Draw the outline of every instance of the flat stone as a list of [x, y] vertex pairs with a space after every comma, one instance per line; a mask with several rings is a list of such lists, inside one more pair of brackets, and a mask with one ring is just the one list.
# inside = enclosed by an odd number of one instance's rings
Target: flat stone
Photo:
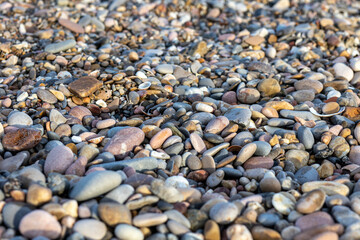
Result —
[[303, 183], [310, 182], [320, 180], [319, 174], [318, 173], [315, 168], [314, 168], [310, 166], [303, 166], [305, 167], [301, 167], [295, 174], [295, 177], [300, 184], [305, 184]]
[[151, 191], [160, 198], [167, 202], [172, 203], [179, 202], [183, 200], [183, 197], [181, 193], [174, 187], [170, 185], [166, 184], [161, 180], [157, 180], [159, 179], [152, 181], [151, 186]]
[[110, 171], [96, 171], [84, 177], [72, 188], [70, 192], [69, 197], [78, 201], [85, 201], [94, 198], [110, 191], [121, 184], [121, 177], [118, 173]]
[[295, 89], [298, 90], [313, 90], [317, 93], [318, 93], [322, 92], [323, 88], [323, 84], [320, 81], [308, 79], [303, 79], [305, 80], [300, 80], [295, 82], [294, 85]]
[[134, 192], [134, 188], [131, 186], [127, 184], [121, 184], [121, 185], [117, 187], [108, 193], [107, 193], [103, 199], [103, 201], [114, 201], [120, 204], [123, 204]]
[[85, 116], [92, 116], [92, 114], [90, 110], [85, 107], [81, 106], [75, 106], [77, 107], [73, 107], [69, 112], [69, 116], [70, 115], [77, 118], [81, 121], [82, 121]]
[[294, 119], [295, 117], [299, 117], [304, 119], [305, 120], [309, 121], [312, 120], [317, 121], [315, 120], [320, 120], [320, 117], [314, 115], [310, 112], [305, 111], [301, 111], [285, 110], [281, 110], [279, 114], [285, 118]]
[[109, 128], [115, 125], [116, 121], [113, 119], [104, 119], [106, 120], [102, 120], [96, 123], [96, 128], [99, 129], [104, 129]]
[[5, 170], [9, 172], [13, 172], [19, 169], [22, 164], [23, 164], [25, 160], [29, 158], [29, 153], [25, 151], [21, 152], [20, 152], [14, 156], [7, 158], [3, 160], [0, 160], [0, 170]]
[[251, 112], [249, 109], [235, 108], [228, 111], [223, 115], [228, 118], [228, 120], [240, 125], [240, 127], [245, 128], [247, 128], [249, 125], [250, 124]]
[[274, 162], [273, 159], [272, 159], [268, 157], [252, 157], [246, 161], [243, 165], [244, 169], [246, 169], [263, 168], [269, 169], [273, 166]]
[[59, 125], [60, 124], [66, 123], [67, 119], [57, 110], [56, 109], [52, 109], [50, 112], [49, 117], [50, 121], [53, 122], [54, 122]]
[[345, 206], [334, 206], [332, 209], [332, 214], [338, 223], [339, 223], [345, 226], [345, 227], [349, 227], [351, 225], [357, 223], [355, 222], [360, 222], [360, 218], [358, 214], [353, 211], [349, 208]]
[[257, 145], [253, 143], [248, 143], [250, 144], [246, 144], [239, 152], [236, 159], [235, 164], [236, 165], [240, 165], [244, 164], [247, 160], [253, 156], [256, 151], [257, 147]]
[[270, 144], [268, 142], [262, 141], [254, 141], [253, 144], [256, 144], [256, 150], [254, 154], [254, 155], [261, 156], [266, 156], [270, 153], [271, 149], [272, 149]]
[[84, 33], [84, 30], [82, 26], [74, 22], [73, 22], [70, 20], [63, 18], [59, 18], [61, 19], [58, 19], [59, 24], [60, 24], [66, 28], [67, 28], [72, 31], [76, 33], [80, 33], [80, 34]]
[[65, 51], [69, 49], [74, 47], [76, 45], [76, 41], [72, 39], [71, 39], [56, 43], [54, 43], [50, 44], [45, 47], [45, 51], [51, 53], [57, 53], [63, 51]]
[[156, 67], [156, 71], [162, 74], [172, 74], [173, 72], [173, 66], [170, 64], [161, 64]]
[[39, 98], [44, 102], [46, 102], [50, 104], [54, 104], [57, 103], [58, 100], [57, 100], [56, 96], [49, 91], [44, 89], [38, 89], [38, 91], [36, 93]]
[[349, 158], [351, 162], [356, 164], [360, 165], [360, 146], [352, 146], [349, 154]]
[[37, 130], [29, 128], [20, 128], [20, 129], [5, 134], [2, 140], [3, 147], [6, 149], [10, 151], [18, 151], [27, 150], [32, 148], [36, 146], [41, 140], [41, 132]]
[[253, 228], [252, 228], [251, 232], [253, 237], [253, 239], [264, 239], [275, 240], [282, 239], [279, 233], [276, 231], [272, 229], [263, 227], [261, 226], [257, 226]]
[[211, 220], [209, 220], [205, 223], [204, 232], [205, 239], [212, 240], [220, 240], [220, 229], [218, 225], [215, 221]]
[[252, 104], [258, 101], [260, 97], [260, 93], [257, 89], [251, 88], [242, 88], [237, 91], [237, 99], [242, 103], [248, 104]]
[[263, 37], [259, 36], [251, 36], [247, 38], [244, 41], [249, 44], [252, 45], [259, 45], [265, 41], [265, 39]]
[[114, 170], [114, 171], [123, 169], [126, 166], [134, 168], [134, 170], [139, 171], [152, 170], [157, 169], [160, 165], [160, 163], [164, 162], [163, 160], [159, 160], [153, 157], [145, 157], [141, 158], [138, 158], [130, 159], [119, 161], [95, 165], [96, 167], [100, 167], [105, 169], [108, 170]]
[[190, 140], [192, 145], [197, 152], [202, 153], [206, 151], [207, 149], [203, 140], [202, 139], [197, 133], [194, 132], [190, 134]]
[[100, 81], [96, 80], [96, 78], [89, 76], [83, 76], [85, 77], [80, 77], [80, 78], [70, 83], [68, 87], [70, 91], [79, 96], [80, 97], [86, 97], [90, 95], [100, 88], [104, 84]]
[[143, 213], [145, 214], [140, 214], [134, 217], [133, 222], [133, 224], [137, 227], [150, 227], [159, 225], [166, 222], [168, 219], [167, 215], [158, 213]]

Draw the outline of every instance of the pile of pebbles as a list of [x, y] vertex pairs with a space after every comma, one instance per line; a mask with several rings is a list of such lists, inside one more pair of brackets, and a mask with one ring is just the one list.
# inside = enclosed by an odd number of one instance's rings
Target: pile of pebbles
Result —
[[360, 43], [360, 3], [348, 1], [283, 0], [265, 1], [205, 0], [183, 1], [178, 0], [150, 1], [134, 0], [40, 1], [0, 1], [0, 239], [43, 239], [198, 240], [261, 240], [265, 239], [304, 240], [345, 240], [360, 239], [360, 54], [358, 50]]

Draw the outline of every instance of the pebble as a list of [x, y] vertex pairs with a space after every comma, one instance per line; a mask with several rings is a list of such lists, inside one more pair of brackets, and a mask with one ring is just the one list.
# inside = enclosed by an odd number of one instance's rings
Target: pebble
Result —
[[133, 219], [133, 224], [138, 227], [150, 227], [158, 225], [166, 222], [168, 219], [167, 215], [160, 213], [146, 213], [135, 216]]
[[73, 153], [70, 148], [66, 147], [67, 146], [59, 145], [61, 146], [57, 146], [50, 151], [46, 158], [44, 168], [44, 173], [47, 175], [51, 173], [52, 172], [65, 173], [66, 169], [73, 163]]
[[54, 43], [47, 45], [44, 50], [47, 52], [52, 53], [57, 53], [63, 51], [65, 51], [75, 46], [76, 45], [76, 41], [72, 39], [68, 39], [70, 40], [61, 41], [63, 42]]
[[97, 80], [96, 78], [89, 76], [84, 76], [74, 81], [69, 84], [69, 90], [80, 97], [82, 97], [83, 98], [88, 96], [93, 93], [100, 88], [103, 84], [102, 82]]
[[315, 189], [320, 189], [324, 191], [328, 196], [331, 196], [337, 194], [344, 195], [344, 196], [348, 195], [349, 191], [349, 189], [346, 185], [336, 182], [332, 182], [314, 181], [310, 181], [312, 182], [307, 182], [303, 184], [302, 189], [303, 192], [309, 192]]
[[[360, 100], [358, 96], [360, 63], [358, 49], [357, 4], [350, 8], [338, 1], [302, 1], [300, 5], [295, 1], [283, 0], [253, 4], [249, 1], [127, 1], [123, 0], [99, 1], [77, 1], [59, 0], [51, 4], [35, 4], [29, 1], [19, 3], [5, 2], [0, 5], [0, 11], [6, 15], [4, 24], [0, 24], [2, 36], [0, 43], [2, 66], [0, 73], [0, 202], [1, 218], [0, 235], [2, 239], [183, 239], [213, 240], [228, 239], [357, 239], [360, 208], [358, 195], [359, 185]], [[39, 212], [50, 221], [39, 221], [37, 217], [26, 218]]]
[[324, 212], [315, 212], [301, 217], [296, 220], [295, 226], [299, 227], [301, 230], [305, 230], [311, 228], [313, 228], [317, 226], [325, 225], [329, 225], [334, 224], [334, 220], [332, 218], [328, 213]]
[[276, 193], [272, 198], [272, 204], [276, 210], [282, 214], [287, 215], [295, 208], [296, 199], [289, 193], [285, 192], [279, 192], [281, 193]]
[[268, 157], [252, 157], [246, 161], [243, 165], [244, 169], [248, 169], [263, 168], [270, 169], [273, 165], [274, 163], [272, 159]]
[[34, 210], [23, 217], [19, 225], [19, 230], [22, 235], [27, 238], [34, 238], [38, 236], [42, 236], [51, 239], [56, 239], [60, 236], [61, 232], [61, 226], [57, 220], [49, 213], [43, 210]]
[[192, 145], [196, 151], [200, 153], [204, 153], [207, 149], [205, 144], [201, 137], [196, 133], [195, 132], [191, 134], [190, 135], [190, 140]]
[[239, 125], [240, 127], [245, 128], [249, 126], [250, 122], [251, 115], [251, 111], [248, 109], [235, 108], [228, 111], [226, 112], [224, 116], [228, 118], [228, 120], [233, 122]]
[[21, 151], [30, 149], [36, 146], [41, 140], [41, 132], [37, 130], [28, 128], [21, 128], [17, 130], [7, 133], [3, 136], [2, 143], [3, 147], [8, 150], [11, 151]]
[[121, 240], [143, 240], [144, 238], [144, 236], [140, 229], [137, 228], [127, 224], [120, 224], [118, 225], [117, 225], [114, 231], [116, 237]]
[[246, 144], [239, 152], [236, 159], [236, 163], [237, 165], [241, 165], [245, 163], [247, 160], [253, 156], [257, 149], [257, 145], [254, 143], [248, 143], [250, 144]]
[[116, 133], [106, 145], [103, 150], [111, 153], [117, 158], [123, 158], [136, 146], [141, 144], [144, 140], [145, 136], [144, 132], [137, 128], [131, 127], [123, 129], [122, 129]]
[[76, 184], [72, 189], [69, 195], [69, 197], [78, 201], [85, 201], [110, 191], [121, 184], [121, 177], [118, 173], [110, 171], [96, 171], [84, 177], [78, 182]]
[[219, 224], [228, 224], [234, 221], [237, 216], [239, 213], [238, 209], [236, 205], [232, 203], [222, 202], [224, 203], [218, 203], [213, 206], [210, 210], [209, 215], [212, 220]]
[[303, 214], [309, 214], [319, 210], [322, 208], [324, 203], [325, 203], [326, 195], [324, 191], [320, 189], [316, 189], [307, 193], [299, 199], [296, 205], [296, 211]]
[[33, 125], [33, 121], [31, 117], [25, 113], [23, 112], [14, 111], [13, 113], [12, 111], [8, 117], [7, 122], [9, 126], [17, 126], [21, 127], [25, 126], [29, 126]]
[[107, 230], [106, 225], [100, 221], [95, 219], [83, 219], [76, 222], [73, 227], [73, 231], [80, 233], [83, 237], [88, 238], [97, 239], [99, 240], [105, 237]]
[[347, 81], [351, 81], [353, 79], [354, 73], [352, 69], [343, 63], [337, 63], [333, 66], [335, 73], [336, 76], [347, 80]]

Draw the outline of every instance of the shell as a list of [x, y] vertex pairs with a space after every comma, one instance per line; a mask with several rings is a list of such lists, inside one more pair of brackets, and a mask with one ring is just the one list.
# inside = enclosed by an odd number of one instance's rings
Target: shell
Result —
[[149, 82], [143, 82], [145, 83], [141, 83], [138, 87], [139, 90], [144, 90], [148, 89], [151, 85], [151, 83]]
[[317, 116], [322, 117], [330, 117], [336, 115], [338, 115], [345, 111], [345, 107], [341, 107], [339, 111], [337, 113], [327, 114], [319, 114], [315, 109], [311, 107], [310, 109], [309, 109], [311, 113]]

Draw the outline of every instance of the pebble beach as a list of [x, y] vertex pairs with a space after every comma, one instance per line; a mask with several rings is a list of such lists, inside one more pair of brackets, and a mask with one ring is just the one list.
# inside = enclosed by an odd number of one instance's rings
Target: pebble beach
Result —
[[86, 0], [82, 1], [60, 0], [0, 0], [0, 240], [42, 240], [53, 239], [76, 240], [312, 240], [357, 240], [360, 236], [360, 2], [347, 0], [257, 0]]

